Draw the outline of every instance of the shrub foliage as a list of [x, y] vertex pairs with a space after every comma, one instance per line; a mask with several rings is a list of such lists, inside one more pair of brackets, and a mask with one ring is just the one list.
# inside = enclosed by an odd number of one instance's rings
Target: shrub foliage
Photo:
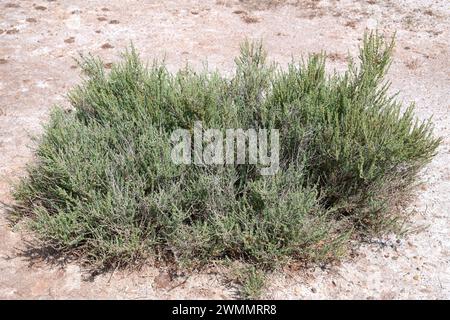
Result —
[[[217, 259], [240, 259], [266, 268], [291, 259], [322, 261], [336, 257], [349, 236], [358, 232], [377, 232], [386, 230], [392, 218], [392, 199], [399, 196], [414, 180], [417, 173], [433, 156], [440, 140], [433, 138], [430, 121], [417, 121], [412, 106], [405, 108], [388, 92], [389, 84], [383, 78], [391, 62], [393, 42], [387, 42], [378, 34], [367, 34], [360, 49], [359, 63], [350, 62], [346, 73], [326, 75], [324, 54], [312, 55], [298, 63], [292, 62], [286, 70], [266, 62], [266, 55], [260, 43], [244, 43], [236, 63], [236, 72], [231, 79], [209, 71], [196, 72], [187, 67], [172, 75], [160, 61], [145, 67], [132, 47], [107, 74], [100, 59], [90, 56], [79, 59], [85, 78], [69, 95], [73, 111], [54, 110], [36, 149], [37, 159], [15, 192], [20, 215], [28, 217], [33, 228], [45, 244], [65, 252], [73, 253], [95, 266], [128, 265], [150, 256], [165, 257], [179, 263], [202, 263]], [[205, 127], [222, 129], [229, 128], [279, 129], [280, 133], [280, 171], [274, 176], [257, 175], [258, 164], [213, 166], [175, 165], [170, 159], [171, 146], [170, 135], [177, 128], [193, 129], [194, 121], [202, 121]]]

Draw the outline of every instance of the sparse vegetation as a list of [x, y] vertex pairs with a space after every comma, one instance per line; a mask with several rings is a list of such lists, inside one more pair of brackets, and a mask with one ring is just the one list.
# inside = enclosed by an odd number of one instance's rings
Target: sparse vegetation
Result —
[[[292, 259], [317, 262], [330, 260], [340, 256], [349, 236], [386, 232], [398, 216], [391, 208], [393, 202], [411, 185], [417, 173], [434, 155], [439, 139], [433, 138], [431, 121], [421, 122], [414, 117], [413, 106], [404, 107], [388, 94], [389, 84], [382, 80], [390, 64], [393, 45], [376, 34], [365, 35], [358, 64], [351, 61], [345, 74], [325, 75], [325, 54], [311, 56], [301, 63], [291, 63], [286, 71], [266, 62], [266, 55], [260, 43], [244, 43], [236, 63], [236, 73], [230, 80], [216, 72], [196, 72], [186, 67], [172, 75], [162, 63], [154, 62], [149, 68], [143, 65], [134, 49], [125, 53], [123, 61], [106, 72], [102, 60], [89, 56], [79, 60], [86, 79], [68, 95], [74, 111], [55, 109], [36, 150], [36, 162], [29, 167], [28, 175], [15, 190], [18, 217], [26, 217], [44, 245], [81, 258], [94, 267], [124, 266], [142, 261], [150, 255], [166, 259], [177, 265], [196, 267], [214, 260], [227, 259], [244, 261], [254, 268], [250, 283], [244, 286], [245, 296], [256, 296], [260, 287], [260, 270], [273, 268]], [[280, 130], [280, 170], [274, 177], [256, 174], [259, 165], [212, 166], [176, 165], [170, 160], [170, 133], [179, 127], [191, 129], [196, 119], [213, 128], [274, 128]]]
[[265, 276], [264, 272], [258, 269], [253, 266], [248, 266], [235, 270], [233, 277], [233, 281], [237, 283], [240, 287], [239, 296], [244, 299], [249, 299], [249, 300], [262, 298], [261, 297], [265, 282]]

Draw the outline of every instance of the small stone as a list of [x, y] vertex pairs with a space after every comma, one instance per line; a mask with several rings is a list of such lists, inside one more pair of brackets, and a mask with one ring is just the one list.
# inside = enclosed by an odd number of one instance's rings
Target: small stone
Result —
[[155, 278], [154, 281], [154, 285], [156, 289], [162, 289], [167, 288], [169, 287], [171, 282], [171, 278], [169, 274], [164, 272], [160, 272]]
[[19, 33], [19, 30], [15, 28], [11, 29], [10, 29], [6, 31], [6, 34], [11, 35], [11, 34], [15, 34]]
[[20, 6], [19, 4], [13, 3], [7, 3], [5, 6], [5, 8], [19, 8]]
[[101, 48], [104, 49], [110, 49], [115, 47], [111, 45], [112, 44], [106, 43], [102, 45]]

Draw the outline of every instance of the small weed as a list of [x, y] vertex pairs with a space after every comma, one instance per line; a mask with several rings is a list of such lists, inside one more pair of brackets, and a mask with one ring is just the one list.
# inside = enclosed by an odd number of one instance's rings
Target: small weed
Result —
[[265, 283], [265, 275], [263, 271], [259, 270], [253, 266], [247, 266], [239, 269], [235, 272], [234, 277], [235, 281], [239, 286], [239, 294], [240, 298], [252, 300], [261, 298], [262, 293]]

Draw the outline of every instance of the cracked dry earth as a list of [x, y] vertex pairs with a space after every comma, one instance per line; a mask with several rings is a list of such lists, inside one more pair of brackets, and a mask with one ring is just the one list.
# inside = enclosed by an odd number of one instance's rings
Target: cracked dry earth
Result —
[[[79, 81], [79, 72], [73, 60], [79, 51], [103, 56], [107, 68], [119, 58], [119, 54], [132, 41], [144, 59], [165, 58], [172, 71], [188, 63], [199, 69], [206, 60], [210, 67], [229, 73], [233, 71], [233, 58], [237, 55], [240, 42], [246, 38], [262, 38], [271, 59], [284, 64], [294, 57], [322, 50], [327, 50], [331, 67], [339, 71], [345, 67], [347, 53], [355, 54], [364, 30], [377, 28], [388, 34], [397, 33], [397, 44], [393, 64], [389, 74], [393, 91], [401, 90], [399, 98], [406, 102], [416, 101], [419, 118], [433, 116], [436, 134], [444, 138], [437, 155], [421, 174], [421, 182], [406, 210], [412, 214], [407, 235], [360, 245], [350, 256], [338, 265], [322, 268], [277, 271], [269, 276], [262, 298], [295, 299], [333, 298], [354, 299], [450, 298], [450, 100], [449, 5], [448, 1], [375, 1], [281, 1], [257, 0], [226, 1], [126, 1], [0, 0], [0, 201], [11, 205], [11, 187], [25, 172], [25, 164], [33, 160], [30, 135], [39, 134], [53, 105], [66, 106], [65, 92]], [[236, 297], [236, 293], [219, 275], [212, 273], [198, 273], [185, 278], [170, 279], [164, 270], [149, 265], [137, 272], [118, 271], [89, 278], [84, 268], [74, 262], [61, 266], [29, 259], [22, 254], [30, 235], [19, 228], [12, 228], [8, 223], [6, 210], [0, 207], [0, 298], [10, 299], [121, 298], [155, 298], [228, 299]]]

